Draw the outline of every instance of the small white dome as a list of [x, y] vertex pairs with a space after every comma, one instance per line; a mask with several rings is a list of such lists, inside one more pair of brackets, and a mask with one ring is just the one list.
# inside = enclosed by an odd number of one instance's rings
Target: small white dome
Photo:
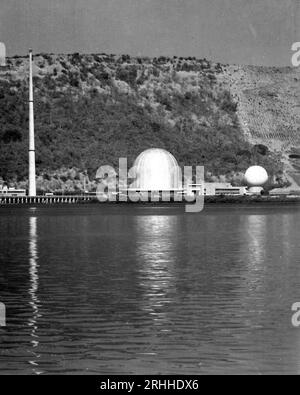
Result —
[[245, 179], [248, 185], [251, 186], [262, 186], [267, 182], [269, 177], [267, 172], [263, 167], [259, 166], [252, 166], [246, 171], [245, 175]]
[[136, 172], [137, 177], [135, 181], [131, 186], [131, 188], [143, 190], [154, 191], [172, 190], [182, 187], [181, 171], [174, 156], [164, 149], [153, 148], [143, 151], [137, 158], [134, 163], [134, 167]]

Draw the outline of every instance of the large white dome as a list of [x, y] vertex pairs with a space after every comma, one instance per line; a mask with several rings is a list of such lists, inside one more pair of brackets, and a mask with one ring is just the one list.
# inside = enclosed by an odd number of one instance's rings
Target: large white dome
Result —
[[134, 166], [137, 177], [135, 181], [131, 186], [131, 188], [141, 190], [156, 191], [160, 191], [177, 189], [182, 187], [181, 171], [174, 156], [166, 150], [154, 148], [143, 151], [135, 161]]
[[263, 186], [268, 180], [268, 174], [266, 170], [263, 167], [259, 166], [252, 166], [246, 171], [245, 175], [245, 179], [248, 185], [251, 186]]

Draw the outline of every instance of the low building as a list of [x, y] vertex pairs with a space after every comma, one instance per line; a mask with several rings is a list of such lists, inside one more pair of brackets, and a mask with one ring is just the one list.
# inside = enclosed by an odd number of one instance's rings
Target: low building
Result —
[[[243, 196], [248, 195], [248, 191], [247, 187], [241, 186], [233, 186], [229, 183], [204, 183], [204, 195], [207, 196]], [[190, 184], [189, 189], [196, 193], [198, 192], [196, 191], [202, 191], [203, 187], [199, 184]]]
[[19, 197], [26, 196], [26, 190], [24, 189], [9, 188], [6, 186], [1, 186], [0, 184], [0, 197]]

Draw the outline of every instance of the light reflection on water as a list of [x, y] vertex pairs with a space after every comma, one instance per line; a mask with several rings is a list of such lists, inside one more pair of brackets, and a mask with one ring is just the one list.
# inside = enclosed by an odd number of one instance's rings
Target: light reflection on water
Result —
[[168, 216], [138, 216], [135, 218], [136, 238], [136, 259], [138, 263], [140, 285], [144, 292], [141, 299], [142, 309], [148, 313], [153, 322], [153, 325], [162, 327], [161, 331], [170, 331], [165, 327], [168, 322], [168, 304], [172, 302], [169, 297], [170, 291], [174, 285], [176, 273], [174, 269], [177, 259], [176, 252], [176, 248], [172, 248], [177, 237], [177, 225], [178, 219], [176, 216], [172, 217]]
[[0, 211], [0, 300], [7, 306], [7, 327], [0, 330], [0, 372], [7, 373], [163, 373], [300, 373], [300, 331], [291, 327], [291, 305], [300, 299], [300, 271], [298, 227], [300, 212], [293, 207], [253, 208], [210, 208], [198, 215], [186, 215], [179, 209], [174, 210], [118, 208], [109, 209], [93, 207]]
[[36, 351], [39, 345], [38, 328], [38, 320], [41, 316], [39, 313], [39, 306], [40, 302], [37, 295], [38, 293], [39, 280], [38, 269], [38, 259], [37, 236], [37, 217], [29, 217], [29, 268], [30, 288], [29, 287], [30, 302], [29, 303], [32, 308], [32, 316], [29, 317], [28, 324], [31, 330], [31, 336], [32, 338], [30, 342], [32, 346], [31, 352], [33, 357], [29, 362], [33, 367], [33, 372], [37, 374], [43, 373], [37, 369], [39, 356], [41, 355]]

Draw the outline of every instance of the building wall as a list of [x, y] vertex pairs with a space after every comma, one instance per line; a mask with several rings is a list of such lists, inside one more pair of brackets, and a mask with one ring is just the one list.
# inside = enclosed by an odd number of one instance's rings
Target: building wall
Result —
[[205, 183], [205, 195], [208, 196], [214, 196], [218, 194], [236, 195], [240, 195], [242, 196], [246, 194], [246, 188], [244, 187], [234, 187], [229, 183]]

